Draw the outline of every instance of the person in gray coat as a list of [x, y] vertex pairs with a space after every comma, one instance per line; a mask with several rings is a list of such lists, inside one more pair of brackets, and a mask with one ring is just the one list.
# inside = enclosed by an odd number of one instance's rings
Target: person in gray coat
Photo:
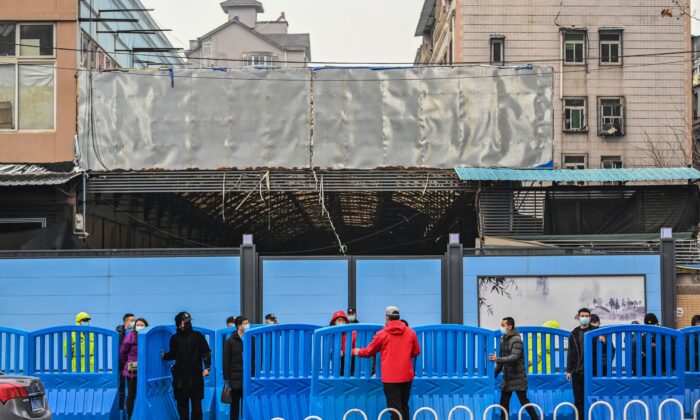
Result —
[[[521, 338], [518, 332], [515, 328], [515, 321], [510, 316], [502, 319], [501, 326], [500, 353], [497, 357], [495, 354], [489, 355], [489, 360], [496, 363], [495, 374], [497, 378], [502, 371], [503, 377], [500, 385], [501, 391], [500, 405], [508, 412], [511, 398], [513, 393], [515, 393], [522, 406], [530, 403], [527, 394], [528, 384], [524, 358], [523, 343]], [[528, 406], [526, 410], [532, 420], [539, 420], [539, 416], [533, 406]], [[501, 412], [501, 420], [506, 420], [507, 416]]]

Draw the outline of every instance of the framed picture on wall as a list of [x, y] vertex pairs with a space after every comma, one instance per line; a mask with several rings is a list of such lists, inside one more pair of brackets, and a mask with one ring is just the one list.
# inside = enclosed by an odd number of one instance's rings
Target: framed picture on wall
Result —
[[478, 278], [478, 287], [479, 323], [481, 327], [491, 329], [498, 328], [503, 317], [512, 316], [516, 321], [516, 325], [531, 326], [539, 326], [550, 320], [556, 320], [563, 329], [572, 330], [578, 323], [576, 316], [579, 308], [588, 307], [601, 318], [602, 325], [628, 324], [634, 321], [642, 323], [646, 309], [645, 276], [552, 276], [530, 277], [484, 276]]

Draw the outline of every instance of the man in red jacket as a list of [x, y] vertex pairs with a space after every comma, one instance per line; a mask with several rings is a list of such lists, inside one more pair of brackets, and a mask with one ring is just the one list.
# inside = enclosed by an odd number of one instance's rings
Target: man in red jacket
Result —
[[[393, 408], [400, 412], [403, 419], [410, 419], [409, 402], [412, 383], [415, 375], [413, 367], [413, 358], [420, 354], [420, 348], [415, 332], [401, 321], [399, 308], [392, 306], [385, 309], [386, 319], [386, 326], [375, 335], [371, 343], [365, 349], [354, 349], [353, 354], [360, 357], [366, 358], [374, 356], [377, 352], [381, 352], [381, 369], [383, 385], [388, 407]], [[392, 420], [398, 420], [399, 416], [392, 412]]]

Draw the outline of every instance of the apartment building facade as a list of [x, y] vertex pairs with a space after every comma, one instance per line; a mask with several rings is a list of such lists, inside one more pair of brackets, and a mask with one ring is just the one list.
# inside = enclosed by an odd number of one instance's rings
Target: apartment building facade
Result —
[[536, 65], [553, 67], [555, 71], [555, 143], [553, 159], [555, 166], [574, 169], [594, 168], [686, 166], [692, 164], [691, 37], [689, 5], [668, 0], [646, 0], [611, 3], [600, 0], [577, 1], [569, 0], [425, 0], [416, 32], [424, 40], [415, 58], [415, 64], [434, 64], [477, 63], [503, 66]]
[[199, 68], [224, 67], [234, 68], [245, 67], [263, 67], [268, 68], [305, 67], [311, 59], [310, 34], [289, 33], [288, 29], [289, 25], [283, 11], [277, 20], [269, 21], [258, 20], [258, 15], [265, 12], [263, 4], [256, 0], [227, 0], [221, 3], [221, 7], [228, 18], [226, 22], [195, 40], [190, 40], [190, 48], [186, 53], [190, 66]]

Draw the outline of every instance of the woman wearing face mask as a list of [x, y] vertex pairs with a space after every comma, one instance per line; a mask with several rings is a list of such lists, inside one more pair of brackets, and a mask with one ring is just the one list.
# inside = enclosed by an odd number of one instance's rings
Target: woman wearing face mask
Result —
[[135, 321], [135, 326], [133, 330], [127, 334], [120, 348], [120, 364], [124, 365], [122, 372], [122, 376], [126, 379], [128, 392], [127, 394], [126, 407], [128, 418], [130, 419], [133, 412], [136, 395], [138, 348], [138, 335], [142, 330], [148, 326], [148, 322], [144, 318], [140, 318]]
[[[345, 312], [341, 310], [334, 313], [330, 322], [330, 326], [343, 326], [351, 323], [345, 313]], [[347, 349], [346, 340], [346, 333], [343, 333], [341, 340], [340, 369], [340, 375], [345, 377], [345, 353]], [[357, 334], [356, 331], [353, 331], [352, 336], [352, 347], [349, 352], [352, 353], [352, 351], [356, 346], [356, 338]], [[350, 375], [353, 375], [355, 361], [353, 356], [351, 359], [351, 364]]]
[[245, 333], [250, 327], [250, 322], [246, 317], [240, 316], [236, 318], [235, 325], [237, 329], [226, 342], [224, 347], [223, 362], [223, 376], [230, 393], [230, 420], [239, 420], [241, 402], [243, 391], [243, 337]]

